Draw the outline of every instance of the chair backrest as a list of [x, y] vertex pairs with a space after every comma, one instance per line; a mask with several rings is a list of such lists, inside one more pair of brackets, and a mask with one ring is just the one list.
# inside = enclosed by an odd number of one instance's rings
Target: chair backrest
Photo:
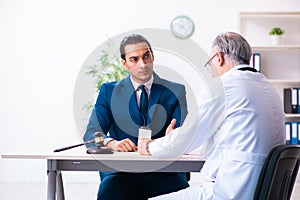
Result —
[[265, 161], [260, 174], [256, 188], [254, 196], [254, 200], [289, 200], [291, 196], [298, 171], [299, 167], [300, 153], [300, 145], [281, 145], [274, 147], [268, 155]]

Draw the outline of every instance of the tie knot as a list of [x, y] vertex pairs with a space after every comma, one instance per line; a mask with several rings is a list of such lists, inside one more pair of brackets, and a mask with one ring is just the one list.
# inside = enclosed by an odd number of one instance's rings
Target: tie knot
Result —
[[145, 91], [145, 85], [139, 85], [138, 88], [143, 91], [144, 89]]

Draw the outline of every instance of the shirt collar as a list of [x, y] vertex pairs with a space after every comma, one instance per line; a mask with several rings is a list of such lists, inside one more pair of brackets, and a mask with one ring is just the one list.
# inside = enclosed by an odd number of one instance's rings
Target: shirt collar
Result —
[[229, 71], [234, 71], [244, 67], [249, 67], [249, 65], [245, 64], [240, 64], [238, 65], [237, 65], [230, 69]]
[[[145, 83], [142, 85], [145, 85], [147, 91], [150, 91], [152, 86], [153, 80], [154, 79], [153, 76], [153, 74], [150, 79], [151, 80], [149, 80]], [[138, 86], [142, 84], [139, 83], [138, 83], [131, 78], [133, 77], [130, 77], [130, 79], [133, 85], [135, 91], [138, 90]]]

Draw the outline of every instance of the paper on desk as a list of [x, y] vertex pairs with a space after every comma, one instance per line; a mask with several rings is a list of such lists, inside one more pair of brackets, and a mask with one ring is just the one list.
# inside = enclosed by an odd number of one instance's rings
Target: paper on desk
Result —
[[194, 155], [204, 157], [205, 155], [204, 149], [202, 145], [201, 146], [194, 150], [186, 154], [189, 155]]

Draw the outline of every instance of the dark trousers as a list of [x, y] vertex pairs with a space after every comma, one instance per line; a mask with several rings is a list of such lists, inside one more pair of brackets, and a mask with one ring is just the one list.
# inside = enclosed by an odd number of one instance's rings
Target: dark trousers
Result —
[[101, 181], [98, 193], [98, 200], [145, 200], [152, 197], [180, 190], [189, 187], [186, 177], [186, 173], [166, 173], [162, 172], [140, 173], [125, 173], [121, 172], [115, 173], [104, 173], [100, 171]]

